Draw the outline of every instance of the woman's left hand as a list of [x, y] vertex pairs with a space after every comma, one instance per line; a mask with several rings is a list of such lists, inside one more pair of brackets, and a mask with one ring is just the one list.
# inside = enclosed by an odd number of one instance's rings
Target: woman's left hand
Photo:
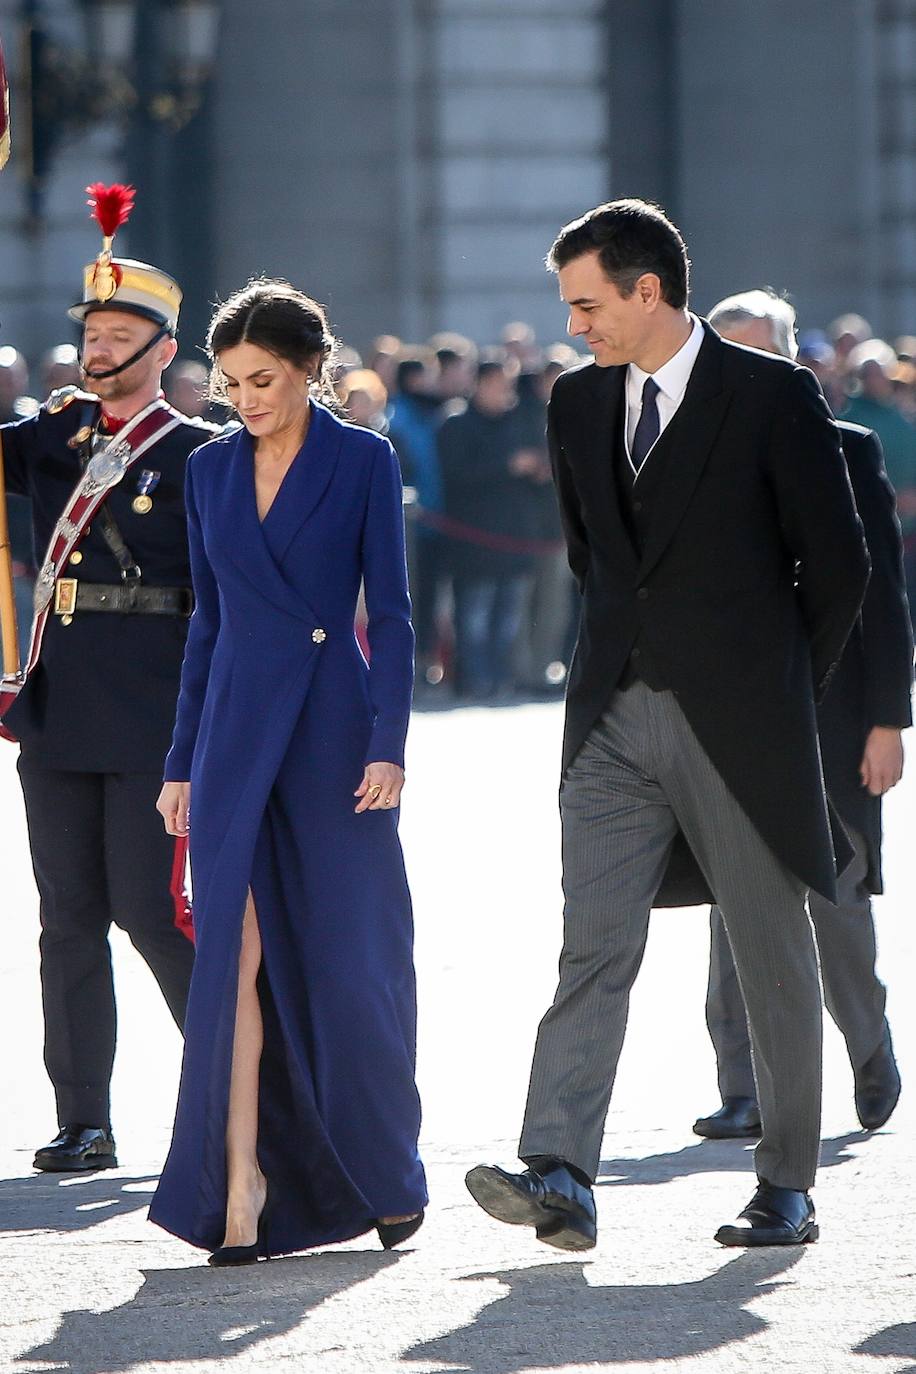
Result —
[[391, 763], [380, 762], [367, 764], [362, 782], [354, 794], [360, 800], [354, 809], [358, 813], [370, 810], [392, 810], [398, 806], [405, 779], [404, 769]]

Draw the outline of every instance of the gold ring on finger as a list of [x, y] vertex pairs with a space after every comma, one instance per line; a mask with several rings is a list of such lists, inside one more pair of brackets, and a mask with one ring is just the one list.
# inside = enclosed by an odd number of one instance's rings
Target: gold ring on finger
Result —
[[382, 789], [381, 784], [376, 784], [369, 788], [369, 795], [374, 799], [378, 797]]

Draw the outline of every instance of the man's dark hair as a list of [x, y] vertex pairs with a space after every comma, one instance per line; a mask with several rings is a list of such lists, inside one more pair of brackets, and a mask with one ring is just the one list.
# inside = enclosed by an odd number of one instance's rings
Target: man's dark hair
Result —
[[428, 370], [428, 359], [420, 354], [414, 353], [407, 355], [402, 355], [398, 363], [396, 371], [396, 392], [403, 394], [408, 394], [412, 392], [416, 384], [425, 380]]
[[442, 331], [432, 336], [428, 341], [427, 346], [434, 351], [441, 367], [446, 368], [457, 362], [468, 363], [475, 363], [478, 356], [476, 345], [467, 337], [452, 331]]
[[659, 206], [637, 199], [624, 199], [601, 205], [563, 227], [545, 259], [548, 269], [555, 272], [581, 256], [597, 251], [603, 272], [624, 298], [630, 298], [641, 275], [652, 272], [660, 279], [662, 299], [671, 307], [682, 310], [687, 304], [690, 265], [685, 244], [680, 232]]
[[476, 368], [476, 381], [479, 382], [486, 377], [498, 372], [505, 373], [509, 362], [508, 354], [500, 347], [487, 347], [480, 352]]

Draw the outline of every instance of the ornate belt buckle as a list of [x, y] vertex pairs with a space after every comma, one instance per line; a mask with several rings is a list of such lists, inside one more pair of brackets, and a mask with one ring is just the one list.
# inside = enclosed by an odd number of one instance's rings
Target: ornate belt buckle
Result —
[[58, 578], [55, 585], [54, 610], [55, 615], [72, 615], [76, 608], [78, 580], [74, 578]]

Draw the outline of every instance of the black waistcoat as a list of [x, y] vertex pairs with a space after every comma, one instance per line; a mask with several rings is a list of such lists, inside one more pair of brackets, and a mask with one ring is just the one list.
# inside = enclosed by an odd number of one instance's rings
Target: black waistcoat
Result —
[[[672, 460], [670, 443], [665, 441], [664, 431], [648, 454], [637, 477], [628, 456], [624, 439], [625, 409], [624, 418], [614, 437], [613, 466], [616, 488], [624, 523], [637, 555], [641, 557], [645, 547], [666, 469]], [[625, 671], [624, 684], [637, 676], [654, 691], [665, 690], [667, 686], [641, 635], [637, 640]]]

